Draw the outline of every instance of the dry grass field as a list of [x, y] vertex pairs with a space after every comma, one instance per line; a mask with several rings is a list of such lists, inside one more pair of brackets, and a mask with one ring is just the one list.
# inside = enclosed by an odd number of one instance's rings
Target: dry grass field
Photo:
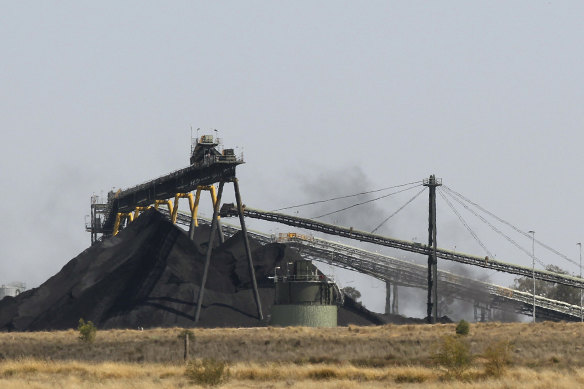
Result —
[[[226, 362], [229, 379], [219, 386], [225, 388], [378, 388], [387, 387], [424, 388], [443, 387], [466, 388], [567, 388], [584, 387], [584, 325], [577, 323], [545, 323], [534, 324], [502, 323], [473, 324], [465, 339], [474, 357], [469, 368], [456, 377], [448, 376], [445, 367], [437, 365], [435, 358], [441, 339], [455, 333], [453, 324], [423, 325], [392, 325], [373, 327], [342, 327], [331, 329], [302, 328], [194, 329], [195, 339], [191, 344], [190, 353], [192, 359], [210, 358]], [[80, 342], [77, 331], [15, 333], [0, 333], [0, 388], [164, 388], [199, 387], [186, 376], [183, 343], [178, 337], [181, 328], [138, 331], [126, 330], [98, 331], [96, 341], [91, 344]], [[508, 341], [511, 364], [499, 378], [484, 372], [488, 361], [485, 350], [500, 341]]]

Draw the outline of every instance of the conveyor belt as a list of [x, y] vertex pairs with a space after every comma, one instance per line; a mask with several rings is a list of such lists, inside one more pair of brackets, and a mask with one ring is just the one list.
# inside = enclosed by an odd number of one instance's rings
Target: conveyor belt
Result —
[[[431, 248], [420, 243], [405, 241], [373, 234], [348, 228], [288, 215], [254, 209], [245, 207], [244, 215], [248, 217], [280, 223], [287, 225], [361, 241], [376, 244], [425, 255], [429, 255]], [[443, 249], [437, 249], [437, 257], [461, 263], [532, 278], [532, 269], [527, 267], [488, 258], [461, 253]], [[584, 279], [577, 277], [540, 270], [535, 270], [535, 278], [545, 281], [557, 283], [580, 288], [584, 288]], [[221, 216], [233, 216], [237, 213], [232, 204], [224, 204], [221, 210]]]
[[[303, 239], [296, 234], [285, 238], [285, 242], [299, 250], [304, 258], [360, 272], [381, 280], [404, 286], [427, 289], [426, 275], [428, 270], [425, 266], [372, 252], [347, 245], [318, 238]], [[534, 295], [509, 288], [464, 277], [446, 271], [438, 270], [438, 280], [441, 293], [474, 303], [478, 302], [485, 303], [496, 308], [507, 309], [511, 306], [514, 311], [531, 316]], [[580, 320], [580, 307], [560, 301], [548, 299], [540, 296], [536, 296], [536, 308], [538, 317], [544, 320]], [[275, 236], [255, 231], [247, 231], [253, 238], [264, 244], [271, 243], [279, 239]], [[230, 236], [236, 233], [239, 229], [231, 225], [221, 222], [225, 235]], [[179, 213], [177, 222], [187, 226], [190, 226], [190, 215]], [[210, 219], [199, 218], [199, 223], [210, 225]]]
[[236, 166], [243, 161], [233, 161], [212, 161], [214, 163], [207, 166], [198, 166], [192, 165], [186, 168], [178, 170], [161, 177], [133, 187], [116, 192], [112, 192], [108, 195], [107, 214], [105, 221], [100, 232], [111, 233], [114, 223], [116, 214], [120, 212], [130, 212], [134, 211], [136, 207], [142, 207], [152, 205], [157, 200], [165, 200], [175, 196], [176, 193], [187, 193], [196, 190], [198, 186], [205, 186], [221, 181], [229, 181], [235, 177]]

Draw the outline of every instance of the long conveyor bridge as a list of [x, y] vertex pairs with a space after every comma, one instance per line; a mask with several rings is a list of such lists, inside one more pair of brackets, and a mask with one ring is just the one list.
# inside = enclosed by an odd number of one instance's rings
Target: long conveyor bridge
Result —
[[[243, 214], [247, 217], [275, 222], [295, 227], [342, 237], [360, 241], [394, 248], [409, 252], [427, 255], [431, 253], [432, 247], [419, 243], [396, 239], [353, 229], [289, 215], [246, 207]], [[584, 279], [578, 277], [541, 270], [533, 270], [532, 268], [501, 261], [486, 257], [482, 257], [438, 248], [436, 257], [448, 260], [474, 266], [495, 270], [526, 277], [532, 277], [533, 273], [536, 279], [584, 289]], [[221, 216], [236, 216], [236, 210], [232, 204], [224, 204], [221, 211]]]
[[[263, 244], [278, 242], [285, 243], [299, 250], [303, 257], [319, 262], [344, 268], [366, 274], [383, 281], [402, 286], [425, 289], [427, 268], [419, 264], [332, 241], [294, 233], [278, 235], [278, 236], [248, 230], [248, 234], [258, 241]], [[497, 285], [461, 276], [447, 271], [439, 270], [438, 275], [441, 291], [446, 295], [472, 303], [480, 303], [490, 307], [530, 315], [533, 307], [533, 295], [528, 293]], [[538, 316], [546, 320], [557, 320], [576, 321], [581, 319], [581, 308], [564, 302], [536, 296], [536, 309]], [[225, 236], [233, 236], [239, 229], [223, 222], [222, 227]], [[176, 222], [188, 226], [191, 221], [190, 215], [179, 213]], [[199, 218], [199, 224], [210, 225], [210, 220], [203, 218]], [[165, 210], [161, 212], [168, 214]]]

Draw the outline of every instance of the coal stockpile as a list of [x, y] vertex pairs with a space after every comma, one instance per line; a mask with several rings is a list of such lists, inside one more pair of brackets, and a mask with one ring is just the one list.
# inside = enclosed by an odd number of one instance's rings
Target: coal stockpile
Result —
[[[118, 235], [90, 247], [68, 263], [55, 275], [40, 286], [13, 297], [0, 299], [0, 330], [17, 331], [64, 329], [75, 328], [80, 318], [93, 321], [100, 328], [112, 328], [193, 327], [196, 302], [200, 288], [210, 228], [202, 226], [197, 229], [194, 240], [190, 240], [186, 233], [155, 210], [144, 213]], [[258, 319], [242, 236], [238, 233], [221, 244], [215, 243], [209, 270], [202, 310], [198, 327], [239, 327], [267, 325], [267, 320], [262, 321]], [[250, 238], [250, 243], [264, 316], [268, 317], [274, 298], [274, 284], [268, 277], [281, 262], [299, 259], [299, 254], [285, 245], [276, 243], [262, 245]], [[364, 325], [383, 323], [383, 318], [349, 302], [339, 310], [339, 325], [355, 324]]]

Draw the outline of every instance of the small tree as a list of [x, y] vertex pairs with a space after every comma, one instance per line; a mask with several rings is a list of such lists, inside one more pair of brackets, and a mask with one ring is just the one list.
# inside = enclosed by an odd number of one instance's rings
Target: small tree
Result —
[[457, 335], [464, 336], [469, 335], [470, 325], [467, 321], [463, 320], [460, 320], [455, 329]]
[[461, 337], [448, 335], [442, 338], [437, 350], [436, 351], [433, 356], [434, 360], [441, 366], [446, 368], [448, 378], [461, 378], [465, 371], [469, 368], [472, 361], [472, 356], [470, 350], [470, 344]]
[[78, 325], [79, 337], [80, 340], [87, 343], [93, 343], [95, 339], [96, 335], [97, 329], [92, 321], [86, 321], [82, 318], [81, 318]]
[[341, 290], [344, 295], [349, 297], [355, 301], [356, 302], [358, 302], [358, 300], [361, 296], [361, 294], [358, 290], [353, 287], [349, 286], [342, 288]]

